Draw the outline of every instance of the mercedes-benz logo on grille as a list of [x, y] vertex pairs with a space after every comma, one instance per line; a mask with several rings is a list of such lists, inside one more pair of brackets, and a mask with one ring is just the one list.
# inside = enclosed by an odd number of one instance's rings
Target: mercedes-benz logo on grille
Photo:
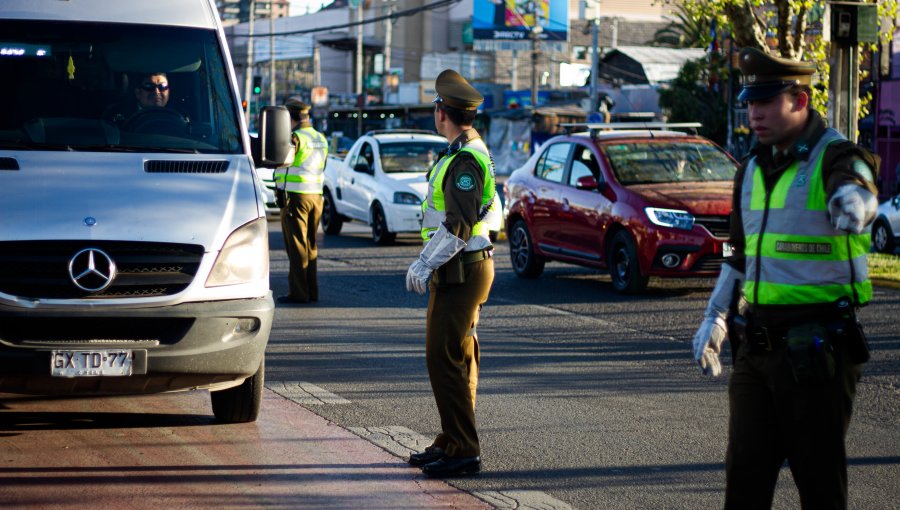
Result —
[[98, 292], [104, 290], [110, 286], [116, 276], [117, 270], [115, 263], [108, 254], [97, 248], [86, 248], [75, 254], [70, 260], [68, 268], [71, 280], [78, 288], [90, 292]]

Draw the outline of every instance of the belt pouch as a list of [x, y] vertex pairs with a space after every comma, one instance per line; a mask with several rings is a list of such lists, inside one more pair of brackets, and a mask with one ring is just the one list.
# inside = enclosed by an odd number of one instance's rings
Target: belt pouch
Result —
[[870, 357], [870, 348], [862, 325], [855, 316], [848, 319], [844, 332], [845, 350], [848, 360], [853, 364], [861, 364], [868, 361]]
[[728, 326], [728, 333], [731, 346], [732, 363], [736, 363], [737, 353], [740, 345], [747, 342], [747, 337], [748, 323], [746, 318], [738, 314], [730, 314], [727, 319], [726, 322]]
[[835, 372], [835, 364], [832, 345], [828, 339], [828, 331], [825, 326], [815, 323], [807, 323], [789, 329], [785, 338], [794, 379], [799, 384], [821, 384], [833, 377]]
[[465, 282], [464, 269], [464, 265], [462, 259], [462, 253], [460, 252], [454, 256], [447, 262], [439, 268], [437, 272], [438, 276], [438, 283], [445, 284], [461, 284]]

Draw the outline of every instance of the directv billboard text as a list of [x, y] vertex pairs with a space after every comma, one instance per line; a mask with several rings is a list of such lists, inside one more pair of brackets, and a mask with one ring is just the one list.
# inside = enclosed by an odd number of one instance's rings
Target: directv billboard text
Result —
[[474, 48], [479, 51], [514, 50], [530, 50], [532, 46], [532, 34], [537, 37], [544, 49], [564, 52], [568, 31], [568, 0], [473, 0], [473, 19], [472, 24], [474, 39]]

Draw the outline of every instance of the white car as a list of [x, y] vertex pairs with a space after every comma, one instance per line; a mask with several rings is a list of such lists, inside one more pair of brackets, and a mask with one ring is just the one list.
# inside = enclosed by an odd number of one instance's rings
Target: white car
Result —
[[269, 168], [256, 168], [257, 175], [260, 186], [260, 190], [265, 208], [267, 218], [279, 217], [280, 211], [276, 203], [275, 194], [275, 186], [274, 175], [275, 169]]
[[325, 169], [324, 204], [322, 227], [326, 234], [339, 234], [344, 221], [359, 221], [371, 225], [373, 242], [384, 245], [393, 243], [398, 233], [418, 233], [421, 229], [421, 204], [425, 197], [428, 185], [426, 174], [433, 164], [439, 152], [447, 146], [447, 139], [430, 131], [418, 130], [371, 131], [358, 139], [344, 157], [329, 156]]
[[894, 196], [890, 199], [879, 205], [876, 218], [872, 228], [872, 244], [875, 251], [886, 253], [893, 253], [897, 246], [898, 241], [900, 241], [900, 194]]

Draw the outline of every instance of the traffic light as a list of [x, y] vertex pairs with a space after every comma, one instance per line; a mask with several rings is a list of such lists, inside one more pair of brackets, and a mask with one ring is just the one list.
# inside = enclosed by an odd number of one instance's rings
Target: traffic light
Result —
[[262, 77], [260, 76], [254, 76], [253, 79], [253, 94], [261, 94]]

